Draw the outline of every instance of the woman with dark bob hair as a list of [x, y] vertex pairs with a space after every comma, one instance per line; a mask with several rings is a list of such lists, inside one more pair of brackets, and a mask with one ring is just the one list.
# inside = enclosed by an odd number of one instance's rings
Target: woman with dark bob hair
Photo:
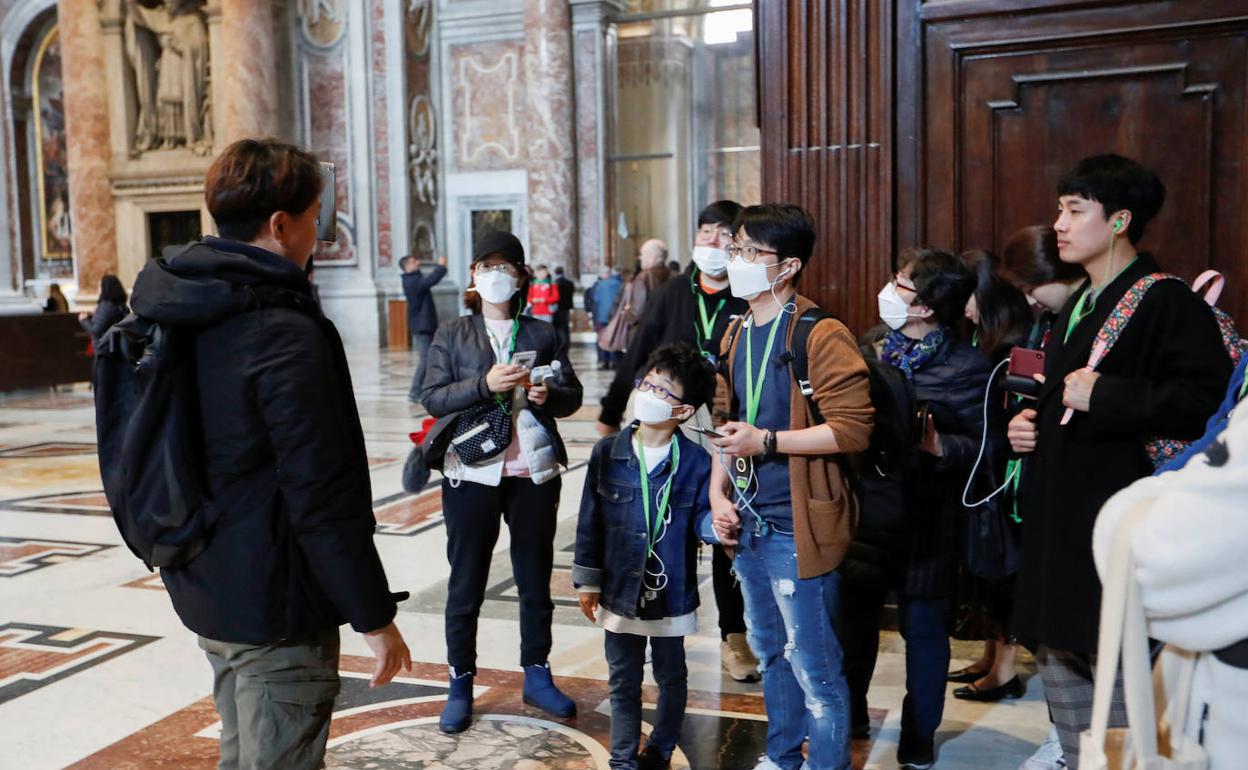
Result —
[[[466, 730], [471, 720], [478, 620], [501, 519], [509, 526], [511, 563], [520, 601], [521, 663], [524, 669], [523, 701], [563, 719], [576, 715], [576, 704], [555, 687], [549, 665], [553, 604], [550, 592], [554, 540], [561, 487], [560, 466], [567, 466], [567, 456], [555, 419], [572, 415], [582, 404], [583, 389], [551, 324], [522, 314], [530, 277], [521, 243], [512, 233], [496, 231], [487, 234], [475, 245], [464, 305], [472, 314], [441, 323], [431, 344], [421, 400], [430, 415], [439, 419], [425, 440], [428, 463], [443, 470], [442, 499], [450, 573], [444, 622], [452, 687], [438, 725], [447, 734]], [[480, 419], [482, 409], [511, 426], [504, 450], [492, 440], [473, 442], [481, 458], [460, 449], [472, 433], [489, 436], [479, 424], [466, 431], [465, 420]], [[555, 365], [553, 375], [535, 383], [536, 368]]]
[[99, 296], [94, 313], [79, 313], [80, 324], [90, 335], [94, 344], [98, 347], [101, 338], [110, 327], [125, 317], [129, 311], [127, 304], [127, 294], [118, 277], [112, 274], [106, 274], [101, 279]]
[[[890, 329], [878, 344], [880, 362], [896, 368], [912, 387], [916, 402], [928, 416], [915, 467], [906, 469], [904, 507], [897, 515], [905, 526], [886, 547], [898, 555], [886, 582], [871, 581], [846, 584], [842, 594], [842, 634], [845, 638], [845, 666], [855, 730], [861, 735], [867, 728], [867, 691], [877, 659], [879, 614], [890, 588], [897, 590], [900, 631], [906, 644], [906, 695], [903, 708], [897, 761], [904, 767], [929, 767], [935, 760], [934, 736], [943, 716], [947, 669], [950, 659], [949, 631], [950, 605], [959, 557], [959, 527], [967, 513], [962, 503], [964, 489], [979, 452], [984, 429], [984, 400], [992, 363], [959, 334], [966, 304], [975, 289], [975, 277], [959, 258], [941, 250], [926, 248], [903, 253], [897, 262], [904, 265], [880, 294], [880, 316]], [[990, 402], [989, 418], [993, 425], [973, 492], [992, 483], [991, 469], [1005, 446], [1003, 423]], [[868, 511], [864, 500], [863, 518], [879, 518], [882, 511]]]

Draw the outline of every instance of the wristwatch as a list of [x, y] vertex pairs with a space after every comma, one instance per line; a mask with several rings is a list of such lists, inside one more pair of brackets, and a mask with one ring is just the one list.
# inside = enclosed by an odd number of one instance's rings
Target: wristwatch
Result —
[[764, 438], [763, 447], [763, 456], [770, 457], [777, 454], [777, 439], [776, 432], [772, 430], [767, 430]]

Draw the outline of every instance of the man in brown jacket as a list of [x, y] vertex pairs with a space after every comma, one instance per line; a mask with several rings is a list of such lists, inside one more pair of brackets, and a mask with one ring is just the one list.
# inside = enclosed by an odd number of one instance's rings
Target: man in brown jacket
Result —
[[[760, 661], [768, 720], [767, 751], [757, 770], [847, 770], [850, 766], [848, 690], [842, 668], [842, 651], [827, 608], [836, 606], [840, 575], [835, 571], [847, 550], [858, 515], [856, 499], [845, 474], [842, 455], [866, 449], [873, 422], [867, 368], [848, 329], [834, 318], [798, 320], [814, 303], [796, 294], [794, 287], [813, 250], [815, 236], [812, 218], [796, 205], [767, 204], [745, 208], [736, 221], [728, 273], [733, 294], [750, 302], [750, 313], [724, 335], [715, 409], [723, 438], [713, 442], [721, 452], [713, 467], [710, 493], [715, 533], [725, 546], [736, 546], [735, 570], [742, 582], [750, 647]], [[790, 372], [794, 329], [811, 322], [806, 352], [812, 401], [821, 420], [812, 419], [809, 402]], [[810, 738], [808, 764], [803, 765], [802, 742]]]

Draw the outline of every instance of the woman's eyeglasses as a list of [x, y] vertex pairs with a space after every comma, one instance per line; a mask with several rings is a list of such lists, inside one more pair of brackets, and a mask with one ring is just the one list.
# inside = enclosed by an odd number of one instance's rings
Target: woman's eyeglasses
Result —
[[653, 392], [661, 398], [668, 400], [674, 400], [681, 404], [685, 403], [683, 399], [661, 386], [652, 383], [643, 379], [634, 380], [635, 388], [643, 392]]
[[480, 264], [473, 268], [474, 272], [478, 274], [484, 274], [492, 272], [503, 273], [508, 275], [514, 278], [518, 277], [518, 273], [512, 265], [505, 263], [500, 263], [496, 264]]

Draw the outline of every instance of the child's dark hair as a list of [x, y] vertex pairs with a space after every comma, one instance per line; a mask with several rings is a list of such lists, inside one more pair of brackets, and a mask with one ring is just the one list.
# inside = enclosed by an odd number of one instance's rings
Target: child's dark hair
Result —
[[[816, 238], [815, 225], [811, 216], [799, 206], [779, 203], [766, 203], [745, 207], [738, 215], [733, 226], [734, 234], [744, 229], [746, 235], [755, 242], [766, 245], [777, 252], [779, 259], [798, 258], [803, 270], [811, 257]], [[791, 281], [795, 286], [801, 271]]]
[[1147, 225], [1161, 209], [1166, 196], [1165, 186], [1156, 173], [1127, 158], [1114, 154], [1106, 154], [1083, 158], [1058, 181], [1057, 192], [1059, 196], [1076, 195], [1102, 204], [1106, 221], [1114, 212], [1129, 210], [1132, 216], [1127, 232], [1130, 243], [1135, 244], [1141, 238]]
[[1011, 235], [1002, 252], [1002, 275], [1024, 291], [1050, 283], [1073, 281], [1087, 277], [1081, 265], [1060, 261], [1056, 240], [1056, 235], [1051, 226], [1037, 225], [1024, 228]]
[[916, 289], [916, 304], [927, 305], [934, 313], [936, 322], [942, 325], [957, 328], [962, 324], [966, 305], [976, 286], [974, 274], [961, 260], [945, 251], [924, 247], [913, 262], [910, 277]]
[[691, 344], [684, 342], [676, 342], [663, 345], [654, 351], [647, 361], [642, 374], [654, 371], [667, 375], [680, 384], [684, 392], [682, 401], [696, 408], [710, 404], [714, 397], [716, 385], [716, 374], [714, 366]]

